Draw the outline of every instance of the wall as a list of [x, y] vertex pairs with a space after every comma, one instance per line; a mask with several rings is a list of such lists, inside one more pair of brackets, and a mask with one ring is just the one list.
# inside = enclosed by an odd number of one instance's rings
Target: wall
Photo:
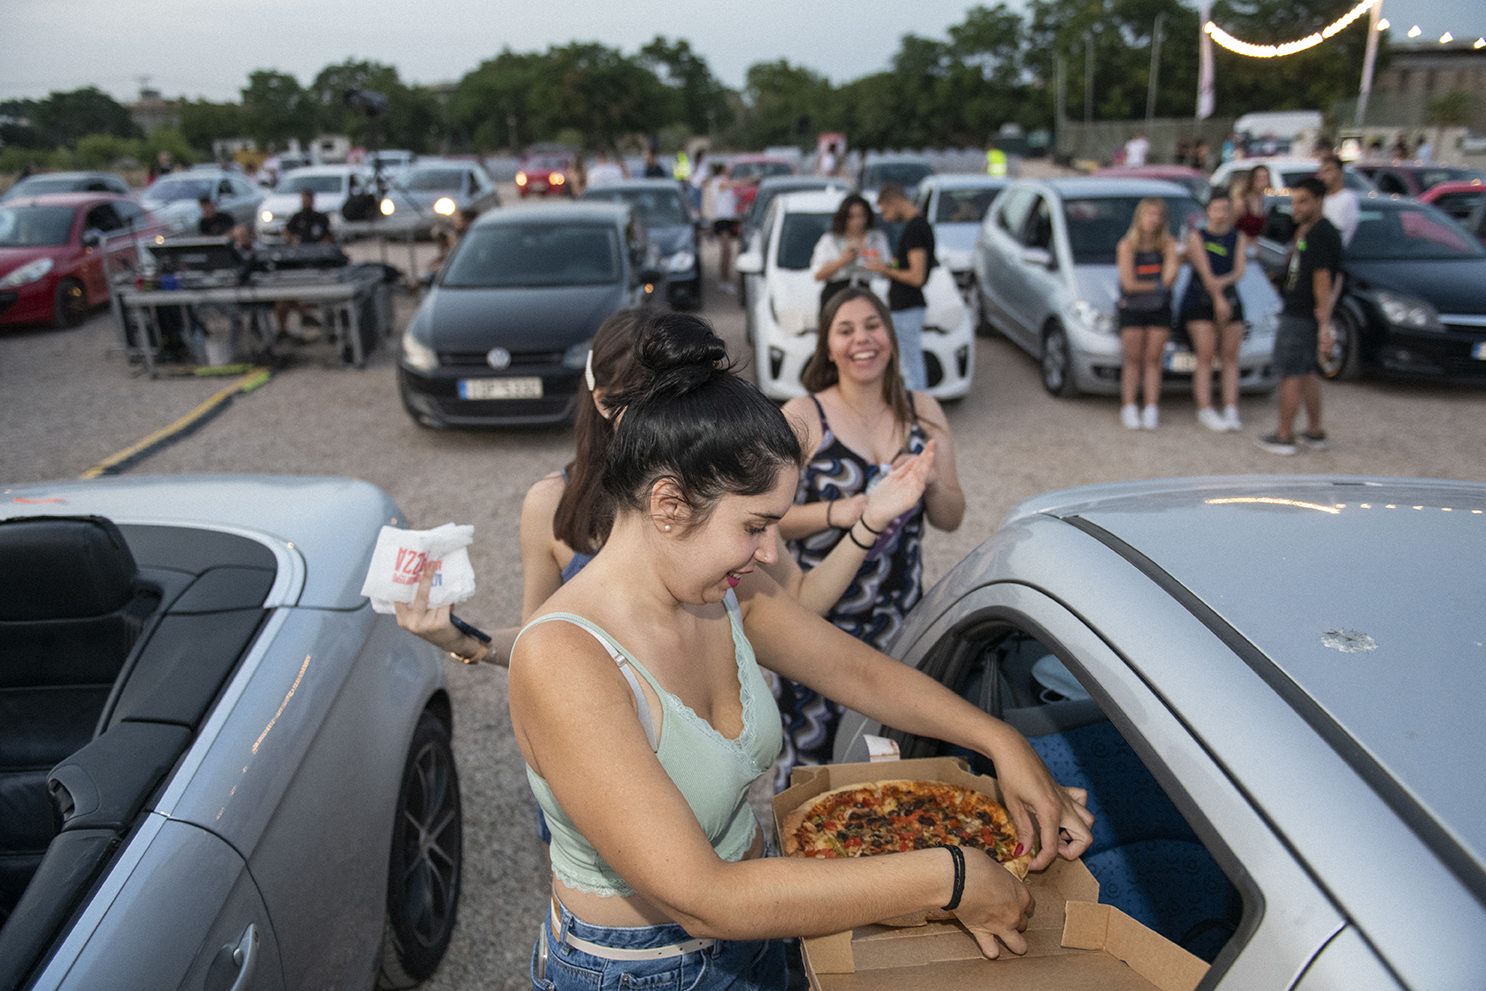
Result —
[[1137, 133], [1144, 133], [1151, 144], [1147, 164], [1171, 164], [1177, 140], [1185, 136], [1191, 144], [1199, 137], [1206, 138], [1210, 147], [1209, 170], [1219, 164], [1222, 144], [1231, 133], [1235, 118], [1213, 118], [1198, 122], [1191, 118], [1114, 121], [1096, 121], [1086, 125], [1081, 121], [1065, 121], [1057, 131], [1056, 150], [1074, 160], [1092, 160], [1104, 165], [1111, 164], [1114, 153]]

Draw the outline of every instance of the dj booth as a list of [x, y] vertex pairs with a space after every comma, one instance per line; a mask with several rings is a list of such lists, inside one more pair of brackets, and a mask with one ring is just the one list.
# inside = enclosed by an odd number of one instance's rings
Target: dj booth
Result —
[[243, 251], [224, 238], [179, 238], [148, 246], [157, 268], [152, 278], [131, 276], [114, 287], [121, 343], [127, 350], [138, 351], [151, 378], [156, 375], [156, 358], [169, 339], [182, 346], [196, 345], [198, 361], [222, 365], [245, 353], [272, 353], [276, 343], [275, 304], [293, 302], [320, 310], [323, 326], [345, 361], [362, 368], [368, 349], [391, 330], [391, 303], [382, 265], [352, 265], [337, 244], [259, 246]]

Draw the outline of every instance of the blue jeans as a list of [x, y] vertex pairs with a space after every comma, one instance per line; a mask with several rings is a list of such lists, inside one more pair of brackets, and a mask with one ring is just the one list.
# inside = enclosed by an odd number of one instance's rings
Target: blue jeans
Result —
[[[540, 939], [532, 951], [531, 978], [534, 991], [617, 991], [640, 987], [646, 991], [784, 991], [787, 983], [784, 947], [780, 940], [719, 941], [711, 947], [676, 957], [649, 961], [613, 961], [591, 955], [552, 938], [551, 919], [548, 913], [541, 923], [547, 927], [548, 956], [543, 977], [538, 977]], [[643, 927], [605, 927], [584, 923], [562, 906], [558, 930], [606, 947], [639, 949], [680, 943], [693, 938], [679, 925], [671, 924]]]
[[922, 343], [923, 333], [926, 317], [926, 308], [919, 308], [893, 311], [891, 315], [898, 343], [901, 371], [907, 388], [912, 391], [921, 391], [927, 388], [926, 372]]

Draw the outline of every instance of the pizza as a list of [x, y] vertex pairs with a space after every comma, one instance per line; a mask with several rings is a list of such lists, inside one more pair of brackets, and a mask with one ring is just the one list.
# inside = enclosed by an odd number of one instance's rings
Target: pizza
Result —
[[822, 858], [846, 858], [953, 845], [983, 849], [1019, 878], [1025, 878], [1033, 854], [1018, 842], [1016, 829], [1005, 809], [987, 795], [962, 786], [934, 781], [888, 780], [836, 788], [812, 799], [785, 818], [780, 831], [785, 855]]

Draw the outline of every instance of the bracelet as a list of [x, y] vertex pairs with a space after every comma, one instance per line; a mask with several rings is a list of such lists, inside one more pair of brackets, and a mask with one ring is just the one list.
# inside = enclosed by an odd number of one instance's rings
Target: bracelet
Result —
[[470, 656], [465, 656], [450, 650], [450, 656], [466, 664], [476, 664], [482, 661], [491, 654], [491, 649], [488, 644], [480, 643], [477, 647], [476, 651]]
[[854, 536], [854, 525], [848, 528], [847, 535], [853, 544], [861, 549], [870, 551], [874, 544], [865, 544], [861, 542]]
[[865, 521], [865, 512], [858, 520], [866, 529], [875, 536], [880, 536], [883, 532], [883, 530], [875, 530], [869, 526]]
[[833, 528], [834, 526], [831, 519], [831, 511], [836, 501], [837, 500], [833, 499], [828, 501], [827, 505], [826, 518], [827, 528]]
[[965, 855], [959, 846], [950, 844], [943, 847], [950, 852], [954, 862], [955, 873], [952, 896], [949, 902], [943, 907], [943, 911], [953, 911], [958, 908], [963, 896], [966, 876], [966, 866]]

